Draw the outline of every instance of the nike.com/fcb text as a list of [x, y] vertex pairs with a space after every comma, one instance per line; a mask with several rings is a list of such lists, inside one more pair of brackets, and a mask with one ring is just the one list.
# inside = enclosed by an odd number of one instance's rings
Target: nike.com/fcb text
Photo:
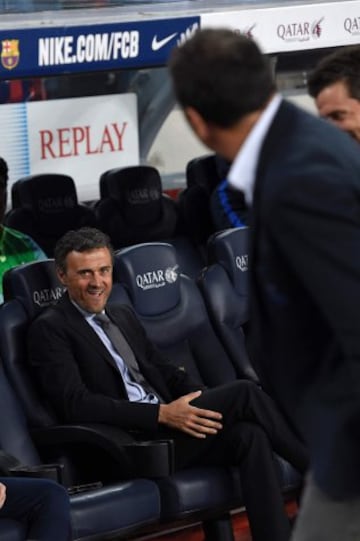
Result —
[[72, 36], [66, 36], [39, 38], [38, 57], [38, 62], [39, 66], [65, 65], [68, 64], [90, 62], [99, 62], [137, 57], [139, 53], [139, 43], [140, 39], [138, 31], [134, 30], [133, 31], [113, 32], [109, 33], [83, 34], [76, 37]]

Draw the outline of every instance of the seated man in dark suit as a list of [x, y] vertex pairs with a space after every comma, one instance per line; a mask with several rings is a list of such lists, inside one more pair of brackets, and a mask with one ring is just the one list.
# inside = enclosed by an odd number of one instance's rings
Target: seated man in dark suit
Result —
[[29, 333], [29, 354], [31, 363], [43, 392], [63, 422], [97, 422], [111, 424], [126, 429], [146, 431], [149, 438], [170, 437], [175, 441], [175, 465], [177, 469], [199, 465], [236, 465], [240, 468], [243, 493], [254, 541], [288, 541], [290, 531], [273, 456], [273, 450], [293, 464], [302, 473], [307, 465], [307, 455], [302, 445], [294, 435], [268, 395], [251, 382], [239, 380], [208, 390], [166, 359], [148, 339], [143, 328], [131, 309], [124, 305], [106, 306], [112, 287], [113, 253], [108, 237], [96, 229], [83, 228], [77, 231], [69, 231], [56, 243], [55, 262], [59, 278], [68, 290], [58, 304], [45, 309], [31, 325]]
[[60, 485], [50, 480], [8, 477], [0, 478], [0, 520], [3, 518], [15, 520], [25, 524], [26, 539], [40, 541], [71, 541], [71, 524], [69, 499], [66, 490]]

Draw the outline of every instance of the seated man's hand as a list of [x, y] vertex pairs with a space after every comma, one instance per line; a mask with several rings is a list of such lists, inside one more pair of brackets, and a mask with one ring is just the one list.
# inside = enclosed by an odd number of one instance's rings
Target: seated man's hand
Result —
[[0, 483], [0, 509], [2, 508], [5, 502], [6, 498], [6, 486], [2, 483]]
[[201, 390], [185, 395], [174, 401], [168, 404], [160, 404], [158, 422], [179, 430], [197, 438], [206, 438], [207, 435], [213, 435], [222, 429], [222, 424], [218, 421], [221, 421], [222, 417], [221, 413], [215, 411], [198, 408], [190, 404], [190, 402], [201, 395]]

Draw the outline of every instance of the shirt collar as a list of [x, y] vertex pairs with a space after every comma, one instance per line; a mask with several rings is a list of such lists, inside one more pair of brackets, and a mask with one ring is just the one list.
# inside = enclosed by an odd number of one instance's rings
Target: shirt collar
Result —
[[[92, 313], [85, 310], [80, 306], [73, 300], [70, 297], [70, 301], [74, 306], [83, 316], [86, 320], [90, 320], [94, 319], [97, 314], [96, 313]], [[100, 313], [105, 313], [105, 310], [104, 310]]]
[[278, 110], [282, 99], [279, 94], [275, 94], [263, 112], [238, 152], [233, 162], [228, 174], [228, 181], [231, 186], [244, 193], [245, 200], [248, 205], [252, 203], [257, 165], [263, 141]]

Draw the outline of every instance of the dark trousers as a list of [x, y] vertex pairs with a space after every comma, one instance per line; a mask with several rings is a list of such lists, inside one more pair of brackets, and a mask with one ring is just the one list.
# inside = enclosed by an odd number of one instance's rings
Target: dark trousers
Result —
[[27, 532], [26, 539], [30, 541], [71, 541], [71, 525], [69, 497], [65, 489], [61, 486], [53, 481], [42, 479], [21, 478], [5, 477], [0, 480], [6, 487], [6, 500], [3, 507], [0, 510], [0, 518], [7, 518], [16, 520], [24, 524]]
[[200, 397], [194, 400], [192, 404], [202, 408], [211, 409], [221, 412], [223, 416], [223, 428], [216, 436], [209, 436], [205, 439], [197, 439], [180, 432], [171, 431], [171, 436], [175, 442], [175, 461], [177, 469], [200, 465], [234, 465], [239, 467], [243, 494], [252, 534], [253, 541], [287, 541], [290, 536], [290, 524], [286, 514], [276, 465], [274, 459], [273, 450], [293, 465], [300, 472], [304, 474], [308, 466], [308, 457], [304, 446], [294, 434], [270, 397], [255, 384], [244, 380], [238, 380], [234, 382], [204, 391]]

